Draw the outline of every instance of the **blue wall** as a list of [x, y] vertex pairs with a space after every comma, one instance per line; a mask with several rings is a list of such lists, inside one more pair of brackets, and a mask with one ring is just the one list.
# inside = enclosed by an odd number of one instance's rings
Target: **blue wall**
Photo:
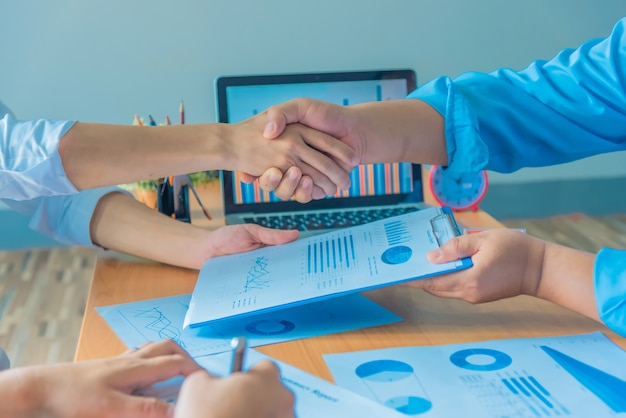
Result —
[[[490, 0], [319, 0], [306, 2], [289, 0], [157, 0], [57, 1], [22, 0], [3, 2], [0, 12], [0, 40], [4, 59], [0, 71], [0, 97], [21, 118], [61, 118], [129, 124], [133, 114], [151, 114], [162, 120], [165, 114], [175, 115], [181, 99], [185, 101], [188, 123], [215, 121], [213, 81], [218, 75], [252, 73], [329, 71], [399, 67], [415, 68], [420, 84], [443, 73], [452, 76], [468, 70], [488, 71], [500, 67], [522, 68], [536, 58], [549, 58], [563, 48], [576, 46], [588, 38], [606, 36], [616, 21], [626, 13], [626, 3], [622, 0], [538, 0], [516, 1]], [[551, 180], [626, 177], [625, 153], [617, 153], [548, 169], [527, 169], [511, 175], [491, 175], [492, 184]]]

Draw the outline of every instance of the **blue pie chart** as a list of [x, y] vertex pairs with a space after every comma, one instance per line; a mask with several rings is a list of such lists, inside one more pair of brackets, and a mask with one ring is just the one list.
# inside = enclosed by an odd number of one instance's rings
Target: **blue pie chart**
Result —
[[246, 325], [246, 331], [258, 335], [267, 336], [284, 334], [293, 331], [295, 328], [295, 324], [286, 320], [264, 319], [260, 320], [254, 321]]
[[481, 348], [474, 348], [470, 349], [466, 349], [455, 352], [450, 357], [451, 362], [458, 367], [469, 370], [476, 371], [493, 371], [502, 369], [508, 367], [512, 362], [512, 358], [507, 354], [497, 350]]
[[406, 415], [418, 415], [424, 413], [428, 411], [432, 408], [432, 404], [429, 400], [420, 397], [412, 396], [402, 396], [398, 397], [392, 398], [385, 402], [385, 406], [389, 407], [397, 411]]
[[414, 371], [413, 367], [406, 363], [394, 360], [375, 360], [359, 365], [355, 370], [355, 374], [362, 379], [377, 382], [392, 382], [404, 379], [412, 375]]
[[412, 254], [412, 248], [405, 246], [396, 246], [387, 249], [382, 253], [381, 259], [384, 263], [392, 265], [401, 264], [407, 262], [411, 258]]

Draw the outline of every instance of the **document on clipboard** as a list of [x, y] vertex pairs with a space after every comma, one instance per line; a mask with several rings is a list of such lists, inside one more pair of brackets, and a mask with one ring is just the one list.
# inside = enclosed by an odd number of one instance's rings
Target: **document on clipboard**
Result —
[[472, 265], [471, 259], [467, 258], [445, 264], [432, 264], [426, 258], [426, 253], [439, 247], [452, 238], [462, 234], [449, 208], [433, 207], [365, 224], [338, 230], [298, 240], [284, 245], [261, 248], [250, 252], [209, 259], [201, 268], [185, 319], [184, 326], [193, 328], [213, 323], [291, 307], [324, 299], [433, 276], [467, 268]]

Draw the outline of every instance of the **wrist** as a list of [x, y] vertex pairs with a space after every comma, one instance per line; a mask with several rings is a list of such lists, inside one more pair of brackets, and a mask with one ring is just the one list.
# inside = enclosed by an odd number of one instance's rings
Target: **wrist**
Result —
[[0, 416], [15, 417], [22, 417], [45, 416], [44, 412], [45, 404], [45, 395], [44, 386], [38, 372], [38, 368], [32, 367], [24, 367], [7, 370], [0, 372]]
[[523, 277], [521, 293], [524, 294], [536, 297], [540, 297], [541, 281], [543, 273], [546, 248], [545, 241], [526, 235], [526, 239], [528, 243], [527, 250], [527, 257], [525, 273]]

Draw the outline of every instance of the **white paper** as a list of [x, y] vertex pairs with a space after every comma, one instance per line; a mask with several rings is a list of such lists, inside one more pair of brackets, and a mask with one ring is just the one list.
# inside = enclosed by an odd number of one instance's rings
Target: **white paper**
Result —
[[427, 261], [426, 254], [455, 235], [456, 230], [441, 228], [442, 223], [455, 226], [451, 212], [440, 208], [429, 208], [423, 210], [303, 239], [288, 244], [263, 248], [255, 251], [210, 259], [202, 267], [185, 320], [185, 326], [198, 326], [228, 318], [241, 317], [263, 311], [281, 309], [312, 301], [435, 275], [471, 266], [471, 261], [467, 259], [445, 264], [433, 264]]
[[337, 354], [323, 355], [337, 384], [410, 416], [433, 417], [462, 417], [473, 418], [508, 417], [512, 418], [567, 417], [593, 418], [626, 416], [626, 353], [600, 333], [575, 336], [503, 340], [428, 347], [404, 347]]
[[[283, 362], [278, 361], [251, 349], [246, 352], [244, 360], [244, 369], [248, 369], [262, 359], [268, 359], [274, 361], [279, 367], [282, 380], [286, 387], [291, 390], [295, 398], [295, 415], [299, 418], [314, 418], [318, 417], [331, 418], [337, 417], [346, 418], [406, 418], [406, 416], [389, 409], [371, 400], [344, 389]], [[174, 404], [177, 400], [178, 395], [183, 379], [179, 377], [164, 382], [142, 392], [141, 395], [155, 397]], [[213, 374], [220, 376], [228, 375], [232, 357], [231, 353], [224, 353], [214, 355], [194, 358], [199, 364]]]

